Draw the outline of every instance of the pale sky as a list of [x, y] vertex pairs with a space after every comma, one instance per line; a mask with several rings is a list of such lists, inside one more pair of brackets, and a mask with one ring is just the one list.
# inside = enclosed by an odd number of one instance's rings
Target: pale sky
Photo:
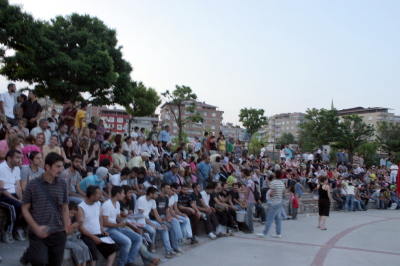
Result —
[[[21, 4], [24, 10], [37, 18], [49, 19], [57, 15], [66, 15], [73, 12], [97, 16], [110, 27], [116, 29], [119, 42], [123, 47], [124, 58], [135, 67], [131, 78], [142, 81], [160, 92], [173, 89], [177, 83], [190, 86], [198, 96], [199, 100], [218, 106], [224, 113], [224, 122], [238, 122], [239, 110], [244, 107], [263, 108], [268, 116], [284, 112], [304, 112], [308, 107], [329, 108], [332, 98], [336, 108], [365, 107], [379, 106], [393, 108], [393, 112], [400, 114], [400, 36], [398, 32], [400, 25], [400, 1], [392, 0], [379, 1], [373, 0], [341, 0], [335, 1], [323, 0], [295, 1], [277, 0], [273, 1], [251, 0], [246, 1], [236, 0], [120, 0], [111, 1], [103, 0], [10, 0], [11, 4]], [[0, 91], [5, 91], [7, 81], [1, 76]]]

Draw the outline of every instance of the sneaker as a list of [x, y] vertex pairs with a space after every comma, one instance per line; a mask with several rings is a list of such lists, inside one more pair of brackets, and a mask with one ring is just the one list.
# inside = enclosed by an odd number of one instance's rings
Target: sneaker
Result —
[[16, 240], [21, 241], [25, 241], [26, 239], [24, 235], [25, 233], [23, 229], [17, 229], [16, 234]]
[[167, 252], [165, 256], [165, 257], [169, 259], [174, 257], [174, 253], [172, 252]]
[[5, 234], [4, 232], [3, 238], [3, 242], [7, 243], [8, 244], [14, 243], [14, 239], [12, 233], [6, 232]]
[[217, 236], [213, 233], [211, 232], [208, 234], [209, 238], [213, 240], [217, 238]]
[[282, 235], [278, 234], [274, 235], [271, 237], [278, 238], [282, 238]]
[[183, 250], [180, 248], [178, 248], [173, 251], [176, 252], [177, 255], [182, 255], [183, 254]]
[[196, 237], [194, 235], [191, 240], [191, 245], [198, 244], [198, 241]]
[[266, 238], [266, 235], [263, 233], [259, 233], [257, 234], [256, 235], [256, 236], [262, 238]]

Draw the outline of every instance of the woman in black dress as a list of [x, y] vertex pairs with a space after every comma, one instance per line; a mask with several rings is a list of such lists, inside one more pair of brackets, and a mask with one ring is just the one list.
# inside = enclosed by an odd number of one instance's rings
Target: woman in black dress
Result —
[[326, 225], [325, 225], [327, 217], [329, 217], [330, 205], [331, 200], [330, 199], [331, 197], [330, 186], [328, 182], [328, 178], [326, 177], [320, 177], [320, 182], [317, 188], [318, 190], [319, 197], [318, 201], [319, 215], [319, 223], [318, 228], [322, 230], [327, 230]]

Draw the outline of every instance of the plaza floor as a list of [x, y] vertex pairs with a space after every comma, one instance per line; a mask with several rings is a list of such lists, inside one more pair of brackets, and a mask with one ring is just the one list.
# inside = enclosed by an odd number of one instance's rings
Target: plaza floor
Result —
[[[332, 212], [327, 224], [328, 230], [322, 231], [316, 228], [317, 222], [317, 215], [300, 215], [297, 221], [288, 220], [283, 222], [283, 236], [280, 240], [269, 237], [262, 239], [254, 235], [237, 233], [232, 237], [222, 238], [212, 241], [202, 241], [194, 247], [187, 247], [184, 254], [169, 260], [165, 260], [161, 265], [170, 266], [250, 266], [267, 265], [298, 266], [306, 265], [317, 266], [353, 266], [357, 265], [370, 266], [400, 266], [400, 211], [380, 210], [370, 210], [366, 212]], [[27, 242], [17, 242], [11, 245], [0, 244], [0, 254], [3, 258], [1, 265], [13, 266], [19, 265], [18, 260]], [[259, 223], [255, 232], [261, 232], [263, 228]]]

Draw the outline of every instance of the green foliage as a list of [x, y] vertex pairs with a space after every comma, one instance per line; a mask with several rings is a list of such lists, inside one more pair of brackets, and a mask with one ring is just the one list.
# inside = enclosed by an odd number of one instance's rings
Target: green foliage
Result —
[[339, 122], [339, 134], [336, 141], [333, 146], [337, 148], [346, 149], [348, 152], [350, 161], [352, 160], [352, 156], [354, 152], [357, 148], [363, 144], [367, 143], [369, 139], [373, 136], [374, 132], [373, 126], [365, 124], [362, 120], [362, 118], [356, 115], [351, 115], [343, 117], [343, 121]]
[[294, 135], [291, 133], [283, 133], [279, 139], [277, 140], [277, 144], [279, 144], [281, 146], [289, 145], [290, 144], [294, 144], [296, 143]]
[[378, 143], [374, 142], [368, 142], [362, 144], [355, 149], [355, 152], [362, 156], [364, 160], [364, 164], [368, 167], [370, 167], [373, 165], [379, 165], [379, 158], [377, 154], [377, 150], [379, 146]]
[[339, 129], [339, 119], [337, 114], [337, 110], [333, 109], [332, 110], [320, 109], [307, 109], [304, 122], [300, 124], [300, 133], [299, 142], [301, 147], [303, 151], [310, 151], [314, 149], [323, 145], [326, 145], [336, 140], [340, 132]]
[[381, 122], [378, 124], [377, 131], [377, 140], [381, 148], [386, 152], [390, 154], [396, 153], [400, 152], [400, 123], [395, 123]]
[[266, 145], [268, 141], [265, 137], [261, 137], [258, 133], [254, 133], [256, 134], [253, 134], [249, 142], [249, 154], [258, 155], [259, 155], [262, 147]]
[[176, 85], [174, 92], [167, 91], [161, 94], [166, 98], [165, 108], [166, 107], [176, 123], [178, 128], [178, 141], [181, 142], [183, 141], [184, 133], [183, 129], [186, 124], [191, 123], [196, 123], [204, 121], [201, 115], [196, 109], [196, 104], [197, 96], [190, 87], [184, 85], [180, 86]]
[[262, 126], [267, 125], [267, 119], [265, 115], [264, 117], [264, 110], [262, 109], [246, 108], [240, 110], [239, 119], [239, 120], [243, 125], [246, 129], [251, 139], [251, 136], [257, 132]]

